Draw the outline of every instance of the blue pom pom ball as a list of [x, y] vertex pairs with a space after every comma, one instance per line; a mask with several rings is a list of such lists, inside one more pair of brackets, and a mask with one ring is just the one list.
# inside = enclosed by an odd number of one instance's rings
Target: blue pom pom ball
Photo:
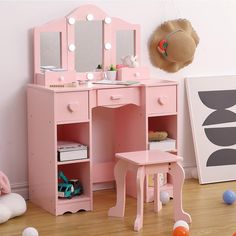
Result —
[[229, 205], [233, 204], [236, 199], [236, 195], [234, 191], [230, 190], [226, 190], [223, 194], [223, 199], [225, 203]]

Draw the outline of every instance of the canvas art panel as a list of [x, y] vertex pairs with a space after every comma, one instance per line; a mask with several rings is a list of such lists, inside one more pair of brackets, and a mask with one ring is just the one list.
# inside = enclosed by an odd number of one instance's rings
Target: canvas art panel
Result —
[[206, 77], [186, 78], [186, 86], [192, 131], [199, 181], [201, 184], [225, 181], [236, 180], [236, 96], [236, 76], [219, 76], [217, 77]]

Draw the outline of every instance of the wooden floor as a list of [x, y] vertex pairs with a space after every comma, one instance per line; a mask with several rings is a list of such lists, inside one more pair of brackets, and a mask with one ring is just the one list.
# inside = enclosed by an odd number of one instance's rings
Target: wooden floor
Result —
[[[28, 209], [26, 214], [0, 225], [0, 236], [20, 236], [24, 228], [31, 226], [37, 228], [41, 236], [47, 235], [50, 236], [82, 236], [96, 235], [101, 236], [108, 235], [117, 236], [142, 235], [165, 236], [171, 236], [172, 228], [174, 223], [172, 213], [173, 201], [169, 202], [160, 213], [156, 214], [153, 211], [153, 203], [145, 204], [144, 215], [144, 228], [138, 233], [133, 231], [133, 226], [136, 210], [136, 200], [129, 197], [127, 199], [125, 218], [108, 218], [107, 213], [108, 209], [115, 204], [115, 194], [114, 190], [102, 190], [94, 193], [94, 212], [81, 212], [74, 214], [67, 214], [56, 217], [28, 202]], [[229, 206], [224, 204], [222, 200], [222, 194], [227, 188], [236, 191], [236, 182], [231, 182], [206, 185], [199, 185], [196, 180], [187, 180], [184, 185], [183, 206], [186, 212], [190, 213], [193, 221], [190, 227], [190, 236], [232, 236], [236, 229], [236, 204]]]

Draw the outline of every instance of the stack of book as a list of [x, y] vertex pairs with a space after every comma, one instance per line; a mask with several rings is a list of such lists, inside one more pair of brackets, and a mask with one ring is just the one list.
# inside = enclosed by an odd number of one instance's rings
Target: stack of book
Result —
[[58, 141], [57, 145], [58, 157], [58, 161], [64, 161], [77, 160], [84, 159], [88, 158], [88, 151], [87, 153], [88, 147], [79, 143], [74, 142], [62, 141]]

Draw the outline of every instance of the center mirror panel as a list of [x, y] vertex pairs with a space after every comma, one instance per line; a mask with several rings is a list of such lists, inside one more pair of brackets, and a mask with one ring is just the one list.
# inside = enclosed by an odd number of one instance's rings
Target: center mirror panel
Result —
[[95, 71], [98, 65], [102, 65], [103, 61], [103, 22], [101, 21], [76, 21], [75, 26], [75, 44], [76, 48], [75, 53], [75, 70], [78, 72], [86, 72]]
[[116, 63], [118, 64], [122, 64], [122, 58], [123, 58], [129, 55], [134, 55], [135, 57], [135, 39], [134, 34], [135, 36], [135, 31], [133, 30], [120, 30], [116, 32]]

